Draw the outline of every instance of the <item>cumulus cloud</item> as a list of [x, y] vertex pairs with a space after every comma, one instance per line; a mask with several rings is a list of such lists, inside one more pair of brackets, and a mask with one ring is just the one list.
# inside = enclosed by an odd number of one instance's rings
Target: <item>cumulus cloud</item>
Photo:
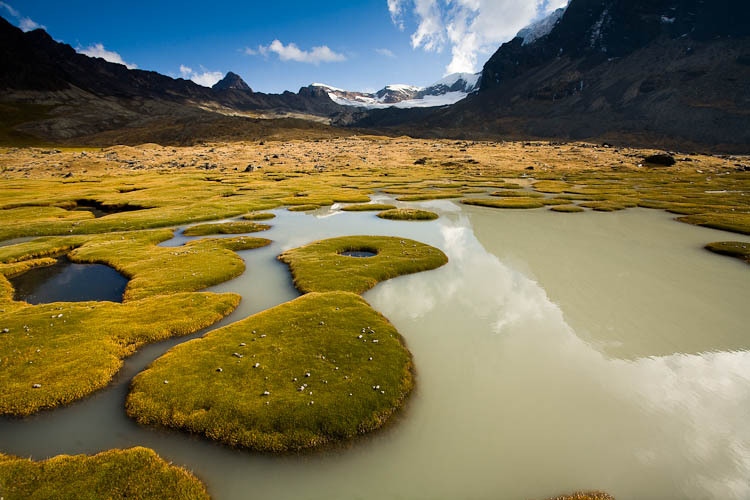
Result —
[[11, 17], [15, 18], [18, 23], [20, 29], [25, 32], [31, 31], [37, 29], [45, 29], [46, 31], [46, 26], [37, 23], [28, 17], [22, 16], [20, 12], [7, 3], [0, 1], [0, 9], [5, 9]]
[[179, 68], [180, 73], [183, 78], [188, 79], [199, 85], [207, 87], [211, 87], [223, 78], [223, 73], [219, 71], [209, 71], [201, 65], [200, 72], [195, 71], [189, 67], [181, 64]]
[[376, 48], [375, 51], [377, 54], [392, 58], [396, 57], [394, 53], [390, 50], [386, 48]]
[[387, 0], [388, 9], [394, 24], [402, 30], [404, 26], [404, 16], [407, 11], [412, 11], [417, 25], [411, 36], [411, 44], [414, 49], [420, 48], [429, 52], [440, 52], [446, 48], [450, 48], [452, 58], [446, 69], [446, 73], [465, 72], [476, 72], [481, 65], [480, 56], [484, 57], [495, 51], [501, 43], [513, 38], [518, 31], [532, 22], [568, 4], [568, 0]]
[[266, 56], [270, 52], [276, 53], [281, 61], [293, 61], [313, 64], [317, 65], [321, 63], [346, 61], [346, 55], [335, 52], [325, 45], [314, 47], [309, 50], [301, 50], [295, 43], [291, 42], [287, 45], [276, 39], [267, 46], [260, 45], [255, 49], [249, 47], [245, 48], [245, 53], [249, 55], [261, 55]]
[[123, 65], [130, 69], [136, 69], [138, 65], [125, 62], [121, 56], [116, 52], [107, 50], [102, 43], [97, 43], [85, 48], [77, 47], [76, 51], [87, 56], [101, 58], [109, 62]]

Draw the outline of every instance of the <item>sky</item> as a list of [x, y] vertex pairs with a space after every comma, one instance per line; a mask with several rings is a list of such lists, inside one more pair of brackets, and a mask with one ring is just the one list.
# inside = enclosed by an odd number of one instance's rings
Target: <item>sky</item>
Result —
[[79, 52], [127, 65], [131, 68], [157, 71], [170, 76], [189, 79], [209, 87], [229, 71], [237, 73], [256, 91], [267, 92], [295, 91], [316, 81], [352, 91], [372, 91], [394, 83], [426, 86], [454, 72], [477, 72], [502, 43], [511, 39], [521, 28], [566, 4], [568, 0], [437, 0], [291, 1], [261, 2], [172, 0], [116, 2], [97, 2], [74, 0], [1, 0], [0, 15], [25, 31], [44, 28], [55, 40], [69, 44]]

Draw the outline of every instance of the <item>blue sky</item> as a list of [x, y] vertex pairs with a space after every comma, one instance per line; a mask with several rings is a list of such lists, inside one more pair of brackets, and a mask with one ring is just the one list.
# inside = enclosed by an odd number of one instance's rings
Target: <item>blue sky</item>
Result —
[[391, 82], [424, 86], [438, 80], [448, 72], [477, 71], [496, 48], [532, 20], [559, 6], [567, 0], [375, 0], [358, 2], [330, 0], [325, 2], [297, 1], [259, 2], [216, 1], [209, 3], [190, 0], [174, 1], [89, 2], [84, 1], [2, 0], [0, 4], [0, 15], [25, 29], [43, 26], [55, 40], [66, 42], [80, 51], [177, 77], [183, 76], [207, 85], [228, 71], [238, 73], [254, 90], [266, 92], [294, 91], [313, 82], [321, 82], [351, 90], [376, 90]]

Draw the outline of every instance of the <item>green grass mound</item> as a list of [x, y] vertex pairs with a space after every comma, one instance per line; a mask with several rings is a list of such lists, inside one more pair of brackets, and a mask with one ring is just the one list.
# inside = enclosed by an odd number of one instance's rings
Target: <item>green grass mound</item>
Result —
[[542, 194], [537, 192], [520, 190], [520, 191], [509, 190], [501, 191], [503, 190], [490, 193], [490, 196], [498, 197], [511, 198], [543, 198]]
[[[348, 236], [317, 241], [302, 247], [286, 251], [279, 256], [279, 260], [289, 265], [296, 286], [302, 293], [335, 291], [339, 290], [357, 293], [361, 293], [373, 287], [379, 282], [399, 276], [434, 269], [446, 264], [448, 259], [443, 252], [436, 248], [411, 240], [392, 237], [372, 236]], [[346, 256], [340, 254], [347, 251], [367, 251], [377, 254], [373, 257], [363, 258]]]
[[200, 236], [218, 234], [241, 234], [250, 233], [268, 230], [271, 226], [264, 224], [258, 224], [250, 221], [244, 222], [241, 221], [237, 222], [232, 222], [208, 224], [201, 224], [189, 227], [183, 231], [183, 235], [188, 236]]
[[411, 357], [394, 327], [357, 295], [345, 292], [309, 294], [175, 347], [134, 378], [126, 404], [127, 413], [141, 424], [162, 425], [198, 433], [233, 446], [276, 452], [311, 448], [348, 439], [382, 426], [391, 414], [402, 405], [413, 384]]
[[703, 213], [705, 214], [687, 216], [678, 218], [679, 221], [696, 225], [722, 230], [743, 234], [750, 235], [750, 213]]
[[743, 260], [750, 265], [750, 243], [738, 242], [731, 242], [716, 242], [706, 245], [707, 249], [715, 253], [736, 258]]
[[637, 203], [633, 201], [618, 199], [614, 200], [593, 201], [581, 203], [580, 207], [590, 208], [595, 211], [604, 212], [611, 212], [623, 210], [630, 208], [636, 207]]
[[560, 496], [548, 499], [549, 500], [616, 500], [612, 496], [606, 493], [597, 491], [591, 492], [579, 492], [567, 495]]
[[0, 248], [0, 263], [18, 262], [40, 257], [57, 256], [67, 254], [72, 261], [82, 263], [101, 263], [111, 266], [130, 279], [124, 295], [123, 301], [137, 300], [157, 295], [195, 291], [229, 280], [241, 274], [245, 268], [244, 261], [235, 251], [258, 248], [269, 244], [270, 240], [245, 236], [229, 238], [209, 238], [192, 241], [180, 247], [160, 247], [156, 244], [172, 238], [173, 230], [157, 230], [98, 235], [88, 235], [64, 237], [45, 237], [19, 244]]
[[391, 210], [397, 208], [393, 205], [385, 204], [358, 204], [354, 205], [349, 205], [341, 208], [341, 210], [346, 211], [380, 211]]
[[313, 211], [319, 209], [321, 205], [307, 204], [301, 204], [303, 205], [299, 205], [288, 207], [288, 211], [297, 212]]
[[386, 210], [377, 214], [378, 217], [389, 220], [412, 221], [426, 221], [438, 219], [438, 215], [434, 212], [416, 209], [402, 208], [404, 209], [394, 209]]
[[537, 191], [543, 193], [548, 193], [555, 194], [562, 193], [574, 187], [570, 184], [563, 181], [549, 180], [544, 180], [533, 183], [532, 187]]
[[584, 212], [584, 208], [574, 205], [559, 205], [550, 207], [550, 210], [557, 212], [564, 213], [577, 213]]
[[106, 386], [122, 365], [122, 359], [144, 344], [195, 332], [216, 322], [234, 310], [241, 298], [235, 294], [184, 293], [124, 303], [98, 302], [55, 303], [32, 306], [0, 300], [0, 414], [25, 415], [72, 402]]
[[541, 208], [545, 206], [545, 202], [541, 198], [521, 197], [515, 197], [517, 198], [495, 199], [484, 199], [480, 198], [474, 199], [467, 199], [461, 200], [461, 203], [468, 205], [496, 208], [511, 209], [530, 209]]
[[0, 454], [0, 495], [7, 500], [75, 499], [82, 500], [117, 499], [131, 498], [143, 500], [182, 499], [200, 500], [209, 498], [205, 488], [199, 480], [185, 469], [168, 464], [151, 449], [137, 447], [126, 450], [109, 450], [93, 456], [78, 455], [74, 456], [62, 455], [38, 462]]
[[433, 200], [444, 199], [458, 198], [462, 197], [466, 193], [460, 192], [442, 192], [436, 191], [434, 192], [423, 192], [416, 194], [409, 194], [397, 197], [397, 201], [410, 202]]
[[277, 216], [273, 213], [267, 212], [256, 212], [258, 213], [245, 214], [242, 218], [246, 220], [254, 221], [263, 220], [267, 220], [275, 218]]

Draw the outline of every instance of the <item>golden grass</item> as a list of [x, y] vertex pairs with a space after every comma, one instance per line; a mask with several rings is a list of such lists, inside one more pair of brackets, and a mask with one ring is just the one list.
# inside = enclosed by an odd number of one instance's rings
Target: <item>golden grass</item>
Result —
[[208, 224], [201, 224], [189, 227], [183, 231], [183, 235], [188, 236], [200, 236], [218, 234], [243, 234], [264, 231], [270, 229], [271, 226], [264, 224], [258, 224], [250, 221], [244, 222], [241, 221], [237, 222], [231, 222]]
[[0, 454], [0, 495], [6, 500], [20, 500], [65, 499], [89, 500], [133, 498], [143, 500], [181, 499], [208, 500], [209, 496], [203, 484], [187, 470], [170, 464], [159, 457], [153, 450], [141, 447], [137, 447], [125, 450], [110, 450], [92, 456], [80, 455], [60, 455], [47, 460], [37, 461]]
[[377, 214], [379, 218], [391, 220], [410, 221], [428, 221], [437, 219], [439, 217], [436, 213], [429, 211], [417, 209], [403, 208], [399, 209], [396, 208], [385, 210]]
[[267, 220], [275, 218], [277, 216], [273, 213], [267, 212], [254, 212], [256, 213], [247, 214], [242, 217], [243, 219], [248, 220], [254, 221], [263, 220]]
[[574, 205], [558, 205], [550, 207], [550, 210], [553, 211], [563, 213], [577, 213], [584, 212], [584, 209], [578, 206]]
[[[370, 236], [348, 236], [317, 241], [302, 247], [286, 251], [279, 256], [279, 260], [289, 265], [297, 289], [303, 293], [335, 291], [342, 290], [361, 294], [381, 281], [404, 275], [434, 269], [444, 265], [448, 260], [444, 253], [438, 249], [412, 240], [392, 237]], [[340, 255], [343, 251], [371, 251], [377, 255], [369, 258], [359, 258]]]
[[728, 242], [717, 242], [706, 244], [706, 249], [718, 254], [732, 257], [740, 259], [749, 264], [750, 264], [750, 243], [730, 241]]
[[313, 211], [318, 209], [322, 207], [320, 205], [308, 204], [302, 204], [304, 205], [300, 205], [292, 206], [288, 207], [288, 210], [294, 212], [298, 212]]
[[397, 208], [393, 205], [385, 204], [379, 204], [374, 203], [370, 204], [358, 204], [345, 206], [340, 209], [346, 211], [352, 211], [356, 212], [367, 211], [380, 211], [391, 210]]
[[128, 414], [142, 424], [168, 426], [199, 433], [231, 445], [273, 452], [311, 448], [351, 438], [382, 426], [391, 414], [402, 405], [413, 384], [411, 357], [394, 327], [357, 295], [345, 291], [309, 294], [175, 347], [135, 378], [126, 405]]
[[548, 499], [549, 500], [616, 500], [612, 496], [606, 493], [598, 491], [591, 492], [577, 492], [572, 494], [560, 496]]
[[545, 204], [543, 200], [539, 198], [519, 197], [514, 198], [496, 199], [481, 199], [483, 198], [465, 199], [461, 200], [461, 203], [468, 205], [487, 207], [491, 208], [514, 209], [528, 209], [541, 208], [545, 206]]

